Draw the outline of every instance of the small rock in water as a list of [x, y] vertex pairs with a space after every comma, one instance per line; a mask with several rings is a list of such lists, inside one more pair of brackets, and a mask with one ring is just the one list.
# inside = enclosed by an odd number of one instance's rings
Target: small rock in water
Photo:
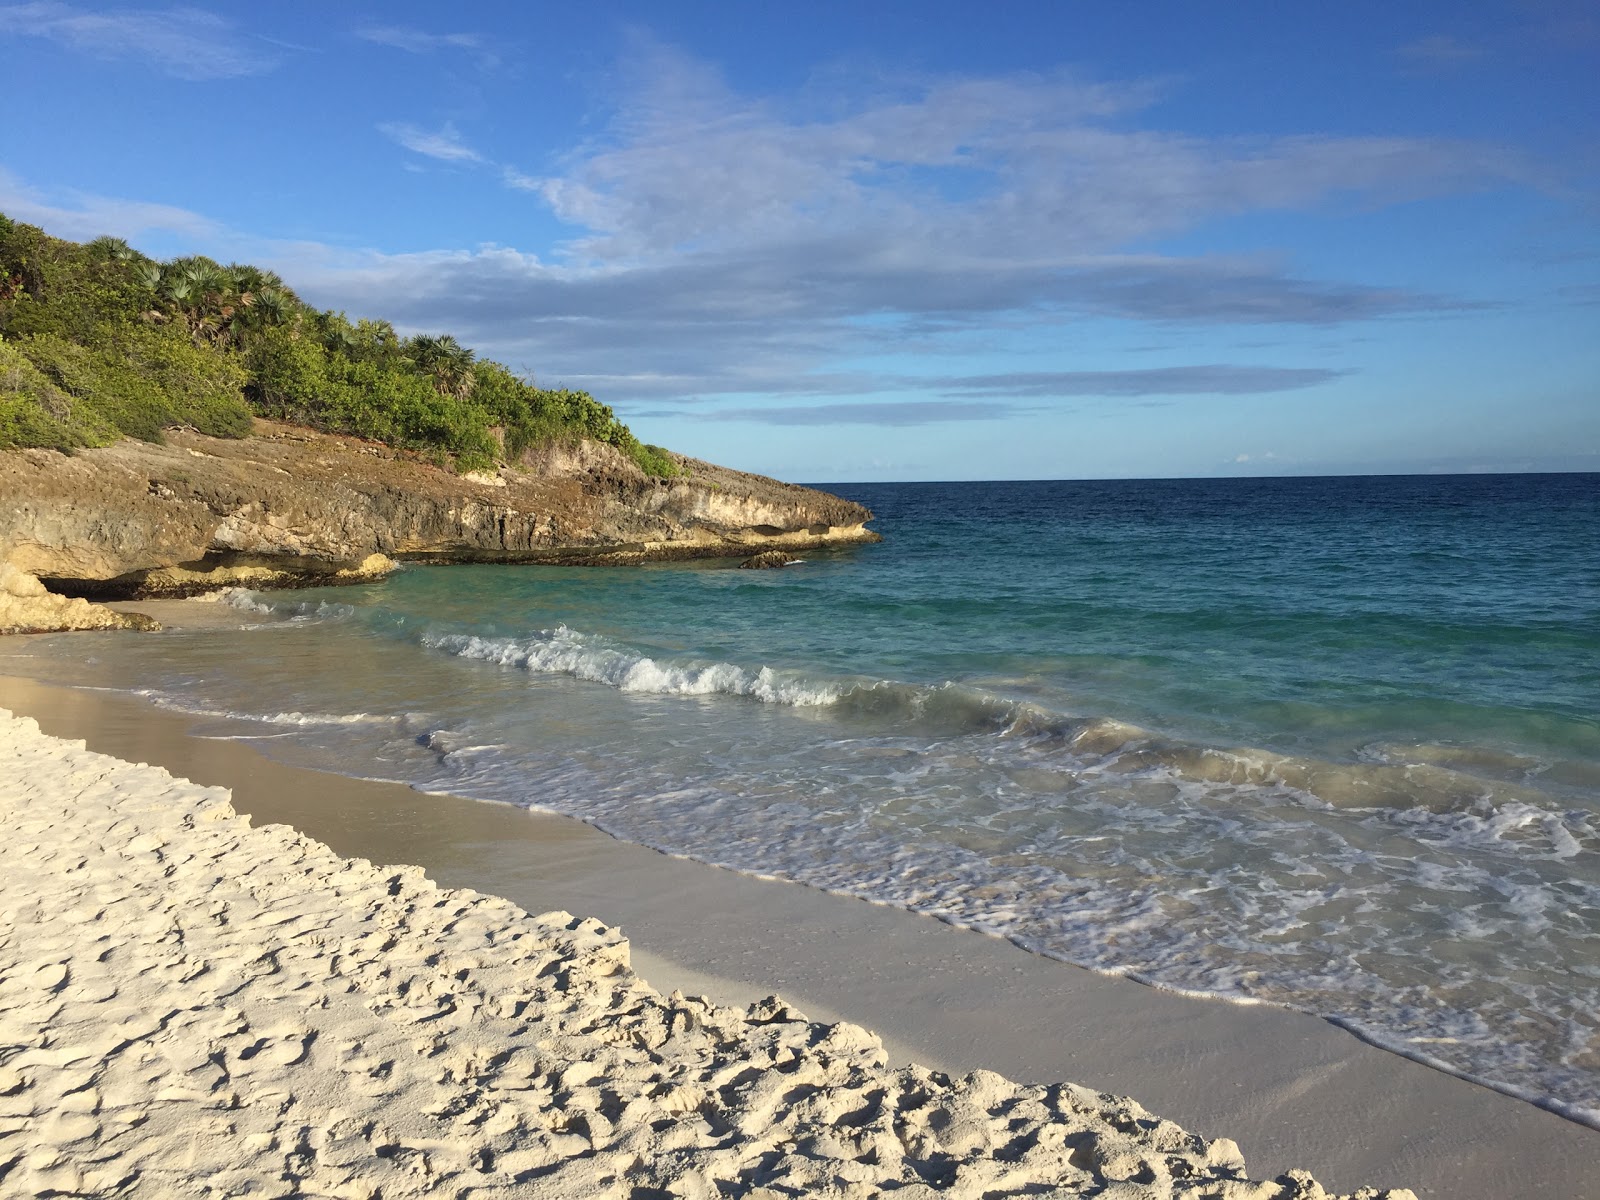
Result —
[[782, 568], [788, 566], [792, 560], [786, 552], [781, 550], [768, 550], [755, 555], [740, 564], [741, 569], [761, 569]]

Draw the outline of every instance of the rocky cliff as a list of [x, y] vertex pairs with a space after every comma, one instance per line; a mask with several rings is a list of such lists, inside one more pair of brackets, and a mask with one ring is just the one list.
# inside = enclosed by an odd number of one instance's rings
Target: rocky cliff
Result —
[[354, 581], [383, 575], [398, 560], [441, 562], [539, 562], [596, 565], [685, 557], [744, 556], [766, 549], [802, 550], [877, 540], [868, 509], [828, 494], [684, 458], [676, 460], [684, 474], [670, 480], [652, 479], [610, 446], [594, 443], [545, 448], [494, 474], [455, 475], [409, 453], [351, 438], [258, 421], [255, 436], [235, 441], [176, 431], [161, 445], [130, 440], [68, 456], [42, 449], [0, 453], [0, 559], [43, 580], [57, 593], [104, 598], [191, 594], [233, 584], [261, 587]]

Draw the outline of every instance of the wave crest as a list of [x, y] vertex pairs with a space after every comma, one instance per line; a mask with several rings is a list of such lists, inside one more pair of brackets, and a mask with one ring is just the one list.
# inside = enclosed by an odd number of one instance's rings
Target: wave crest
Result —
[[1074, 775], [1157, 776], [1226, 793], [1263, 789], [1291, 794], [1316, 807], [1369, 811], [1424, 828], [1435, 841], [1483, 845], [1534, 858], [1566, 859], [1600, 844], [1600, 832], [1586, 814], [1565, 812], [1534, 784], [1508, 782], [1495, 771], [1477, 772], [1471, 754], [1459, 753], [1455, 767], [1415, 761], [1332, 761], [1245, 747], [1212, 746], [1175, 739], [1115, 718], [1073, 715], [955, 682], [932, 685], [844, 678], [818, 679], [725, 663], [668, 662], [563, 625], [519, 638], [423, 633], [423, 646], [468, 659], [599, 683], [626, 693], [669, 696], [728, 696], [793, 707], [826, 707], [861, 733], [940, 738], [976, 735], [1019, 743]]
[[664, 663], [562, 627], [521, 639], [487, 638], [466, 634], [424, 634], [421, 640], [425, 646], [465, 658], [605, 684], [627, 693], [694, 696], [719, 694], [752, 698], [760, 702], [793, 706], [824, 706], [834, 704], [840, 695], [839, 686], [781, 674], [765, 666], [754, 672], [730, 663], [690, 664]]

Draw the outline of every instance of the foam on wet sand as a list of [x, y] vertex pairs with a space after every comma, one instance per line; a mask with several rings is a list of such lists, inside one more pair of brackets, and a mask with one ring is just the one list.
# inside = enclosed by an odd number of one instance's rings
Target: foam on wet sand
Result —
[[929, 1196], [1324, 1197], [1309, 1175], [1252, 1183], [1231, 1140], [1205, 1141], [1125, 1100], [1068, 1084], [1020, 1086], [984, 1070], [956, 1080], [919, 1067], [891, 1068], [878, 1038], [853, 1024], [815, 1025], [774, 997], [743, 1012], [679, 994], [664, 998], [630, 970], [627, 944], [614, 929], [560, 912], [534, 916], [497, 897], [437, 887], [418, 870], [348, 859], [283, 825], [252, 828], [226, 792], [88, 751], [0, 708], [0, 845], [0, 1190], [12, 1194], [406, 1197]]

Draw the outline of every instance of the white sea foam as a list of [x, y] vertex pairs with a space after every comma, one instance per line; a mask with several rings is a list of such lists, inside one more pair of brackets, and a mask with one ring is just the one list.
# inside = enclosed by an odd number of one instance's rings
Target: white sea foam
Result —
[[218, 602], [244, 613], [295, 620], [318, 619], [347, 619], [355, 614], [354, 606], [341, 602], [318, 599], [311, 600], [295, 598], [292, 593], [281, 599], [268, 599], [262, 594], [238, 587], [229, 587], [217, 593]]
[[[1566, 910], [1600, 905], [1600, 895], [1568, 876], [1565, 834], [1587, 837], [1589, 816], [1518, 800], [1466, 799], [1458, 772], [1413, 772], [1412, 784], [1444, 783], [1433, 799], [1407, 807], [1330, 805], [1283, 782], [1285, 772], [1314, 785], [1330, 777], [1354, 797], [1370, 790], [1309, 760], [1174, 743], [1137, 726], [1064, 714], [959, 685], [863, 684], [839, 679], [809, 685], [836, 698], [822, 723], [759, 715], [741, 752], [711, 769], [693, 735], [701, 705], [663, 705], [660, 717], [688, 740], [662, 739], [643, 757], [568, 745], [545, 766], [532, 757], [523, 727], [484, 708], [380, 718], [363, 712], [247, 711], [222, 703], [204, 711], [328, 737], [314, 726], [334, 726], [393, 720], [393, 731], [373, 726], [397, 774], [418, 773], [417, 785], [569, 812], [627, 839], [764, 878], [782, 878], [927, 914], [1051, 956], [1177, 992], [1317, 1011], [1376, 1043], [1589, 1121], [1600, 1099], [1591, 1076], [1560, 1063], [1560, 1045], [1582, 1043], [1586, 986], [1523, 996], [1518, 980], [1540, 960], [1579, 961], [1594, 949]], [[567, 628], [517, 639], [451, 636], [424, 639], [435, 651], [644, 694], [754, 697], [762, 673], [726, 663], [677, 663]], [[584, 744], [605, 734], [606, 689], [571, 687], [560, 705], [583, 704]]]
[[689, 664], [664, 663], [561, 626], [523, 639], [489, 638], [458, 634], [425, 634], [421, 639], [424, 646], [466, 658], [600, 683], [628, 693], [694, 696], [719, 694], [750, 698], [766, 703], [794, 706], [823, 706], [832, 704], [839, 698], [840, 688], [780, 674], [764, 666], [753, 672], [731, 663]]
[[[1322, 805], [1275, 780], [1187, 778], [1162, 759], [1123, 775], [1115, 770], [1120, 734], [1146, 749], [1154, 733], [1079, 721], [1087, 744], [1108, 754], [1077, 753], [1072, 735], [1016, 740], [981, 722], [953, 740], [908, 721], [913, 732], [835, 740], [786, 760], [743, 756], [707, 774], [703, 763], [638, 762], [608, 785], [595, 779], [610, 763], [588, 758], [517, 785], [621, 837], [759, 877], [785, 879], [918, 912], [1063, 960], [1185, 994], [1294, 1007], [1328, 1016], [1369, 1041], [1592, 1123], [1600, 1100], [1592, 1075], [1560, 1062], [1560, 1045], [1588, 1037], [1582, 989], [1523, 994], [1519, 979], [1541, 959], [1578, 960], [1595, 945], [1568, 910], [1600, 902], [1551, 852], [1550, 813], [1443, 812]], [[504, 765], [490, 756], [459, 766], [462, 788], [504, 792]], [[957, 700], [956, 689], [924, 689], [935, 700]], [[1459, 849], [1439, 835], [1463, 824]], [[894, 689], [861, 689], [875, 705]]]
[[272, 615], [274, 610], [271, 606], [258, 600], [253, 593], [246, 589], [238, 587], [229, 587], [216, 594], [216, 601], [238, 611], [258, 615]]
[[1533, 859], [1561, 860], [1574, 858], [1588, 849], [1600, 850], [1600, 822], [1593, 813], [1578, 811], [1562, 812], [1517, 799], [1496, 804], [1485, 798], [1464, 811], [1434, 812], [1421, 805], [1395, 812], [1393, 821], [1413, 828], [1417, 837], [1434, 845], [1495, 851]]
[[216, 708], [193, 703], [172, 695], [149, 689], [136, 689], [134, 694], [147, 698], [160, 707], [194, 716], [271, 725], [299, 727], [385, 724], [396, 719], [387, 715], [363, 712], [351, 713], [319, 713], [294, 710], [258, 713], [228, 708]]
[[441, 760], [487, 754], [506, 750], [510, 748], [506, 743], [477, 742], [469, 732], [447, 729], [433, 729], [417, 737], [416, 742], [439, 755]]

